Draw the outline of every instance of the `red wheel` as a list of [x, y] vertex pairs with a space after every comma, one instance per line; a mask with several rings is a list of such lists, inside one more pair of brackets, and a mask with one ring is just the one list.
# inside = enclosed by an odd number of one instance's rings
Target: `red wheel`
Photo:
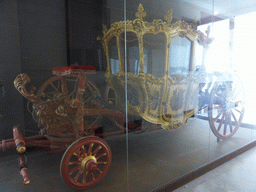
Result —
[[211, 98], [208, 113], [209, 121], [212, 132], [213, 131], [214, 135], [221, 139], [227, 139], [231, 137], [236, 133], [238, 129], [241, 124], [244, 114], [244, 103], [243, 88], [241, 82], [237, 81], [231, 82], [216, 83], [213, 89], [211, 94]]
[[[53, 113], [50, 117], [46, 117], [49, 119], [51, 118], [52, 120], [48, 122], [49, 127], [54, 127], [55, 130], [60, 130], [55, 132], [55, 134], [59, 134], [63, 132], [65, 133], [63, 136], [68, 133], [69, 135], [71, 125], [70, 124], [70, 119], [65, 118], [66, 114], [70, 117], [74, 117], [75, 111], [76, 110], [72, 105], [76, 100], [76, 96], [78, 88], [78, 79], [76, 75], [66, 75], [64, 76], [53, 76], [43, 84], [37, 92], [37, 97], [46, 102], [41, 103], [43, 104], [47, 104], [47, 107], [52, 109]], [[85, 83], [85, 89], [82, 100], [83, 100], [84, 108], [96, 109], [100, 107], [97, 102], [93, 102], [92, 99], [94, 96], [93, 94], [100, 96], [100, 92], [94, 84], [86, 78]], [[102, 117], [98, 116], [84, 116], [84, 121], [85, 131], [92, 132], [100, 125]], [[39, 123], [40, 121], [36, 115], [34, 115], [35, 121]], [[46, 150], [52, 151], [52, 149], [46, 148]], [[61, 128], [57, 129], [56, 127]]]
[[[77, 85], [78, 80], [76, 76], [74, 75], [68, 75], [64, 76], [54, 76], [45, 82], [39, 89], [36, 94], [39, 97], [43, 100], [50, 100], [57, 99], [70, 94], [70, 96], [75, 96]], [[86, 103], [87, 99], [91, 97], [93, 93], [99, 96], [101, 95], [99, 90], [97, 88], [92, 82], [87, 79], [86, 78], [85, 87], [86, 91], [84, 92], [83, 99]]]
[[[68, 91], [67, 80], [65, 76], [54, 76], [45, 82], [39, 89], [36, 94], [39, 97], [43, 100], [51, 100], [56, 99], [60, 97], [64, 96], [68, 94]], [[74, 84], [75, 82], [73, 80], [73, 88], [75, 84]]]
[[73, 188], [78, 189], [84, 189], [89, 188], [95, 185], [101, 181], [109, 170], [111, 162], [111, 152], [109, 147], [102, 139], [95, 137], [86, 137], [78, 140], [71, 144], [64, 154], [61, 162], [60, 169], [61, 175], [64, 180], [67, 184]]

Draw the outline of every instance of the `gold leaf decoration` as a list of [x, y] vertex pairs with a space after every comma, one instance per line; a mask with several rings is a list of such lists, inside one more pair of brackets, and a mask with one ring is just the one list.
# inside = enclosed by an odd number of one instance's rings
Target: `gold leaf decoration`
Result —
[[146, 12], [144, 12], [144, 8], [143, 8], [142, 4], [139, 4], [138, 9], [137, 7], [138, 12], [135, 13], [135, 15], [138, 19], [143, 20], [143, 16], [144, 18], [146, 16]]
[[168, 11], [166, 16], [163, 18], [168, 22], [166, 23], [170, 24], [172, 20], [172, 15], [173, 9], [172, 9]]

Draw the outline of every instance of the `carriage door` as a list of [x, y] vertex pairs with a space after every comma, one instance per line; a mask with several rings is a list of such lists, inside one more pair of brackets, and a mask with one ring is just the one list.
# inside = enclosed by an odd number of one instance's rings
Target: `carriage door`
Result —
[[166, 35], [163, 33], [154, 34], [148, 33], [143, 35], [143, 49], [144, 47], [143, 54], [144, 67], [145, 79], [145, 86], [147, 98], [146, 100], [147, 104], [147, 110], [143, 113], [143, 118], [151, 122], [156, 124], [161, 123], [161, 102], [163, 97], [164, 87], [165, 82], [163, 78], [166, 70], [166, 50], [167, 46], [166, 44], [167, 40], [166, 39]]
[[173, 128], [178, 127], [185, 122], [188, 117], [188, 113], [194, 112], [195, 107], [197, 107], [197, 102], [195, 102], [197, 98], [198, 92], [197, 88], [198, 86], [194, 78], [192, 70], [193, 70], [191, 52], [192, 50], [192, 42], [184, 37], [177, 36], [171, 39], [169, 54], [169, 77], [167, 81], [167, 89], [166, 94], [164, 100], [165, 105], [162, 105], [163, 114], [163, 118], [170, 123]]

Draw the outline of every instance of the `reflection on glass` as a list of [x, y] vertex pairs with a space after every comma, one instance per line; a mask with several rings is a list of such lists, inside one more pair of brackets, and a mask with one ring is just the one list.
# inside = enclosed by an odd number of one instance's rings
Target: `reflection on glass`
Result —
[[[218, 21], [211, 24], [206, 24], [198, 26], [198, 30], [205, 33], [208, 29], [209, 26], [210, 28], [210, 32], [209, 37], [213, 40], [209, 48], [205, 48], [202, 46], [198, 46], [197, 49], [197, 57], [200, 65], [200, 61], [204, 66], [205, 68], [208, 73], [219, 72], [224, 72], [229, 71], [230, 67], [230, 44], [231, 46], [230, 39], [230, 22], [229, 18], [224, 20]], [[201, 57], [202, 61], [199, 60]]]
[[119, 71], [119, 64], [118, 51], [116, 43], [116, 37], [113, 37], [110, 41], [108, 45], [109, 45], [110, 61], [111, 73], [114, 74], [118, 73]]
[[174, 75], [179, 74], [187, 76], [189, 71], [190, 59], [191, 47], [191, 43], [187, 38], [183, 38], [183, 37], [178, 36], [176, 37], [171, 39], [170, 56], [169, 60], [170, 64], [170, 69], [169, 74], [170, 76]]
[[156, 77], [161, 77], [164, 75], [165, 65], [165, 60], [166, 40], [166, 36], [162, 33], [160, 33], [155, 35], [153, 34], [146, 34], [143, 36], [144, 56], [143, 54], [144, 60], [144, 71], [145, 73], [149, 73]]
[[[127, 32], [126, 35], [126, 40], [127, 66], [127, 72], [129, 72], [133, 74], [137, 75], [139, 74], [140, 66], [139, 46], [138, 39], [136, 34], [132, 32]], [[124, 53], [125, 43], [125, 38], [123, 33], [121, 36], [121, 53]]]

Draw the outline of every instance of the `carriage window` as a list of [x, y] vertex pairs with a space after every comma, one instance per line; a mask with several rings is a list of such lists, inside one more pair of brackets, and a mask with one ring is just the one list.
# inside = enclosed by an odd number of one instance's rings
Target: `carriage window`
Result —
[[145, 34], [143, 37], [143, 44], [144, 50], [143, 54], [144, 60], [144, 71], [145, 73], [149, 73], [157, 77], [161, 77], [164, 75], [165, 65], [165, 59], [166, 41], [166, 37], [164, 34], [160, 33], [155, 35], [153, 34]]
[[[132, 32], [127, 32], [126, 35], [126, 41], [127, 59], [127, 72], [133, 73], [133, 74], [137, 75], [139, 74], [140, 66], [140, 61], [139, 48], [138, 39], [136, 34]], [[123, 33], [121, 36], [121, 53], [125, 53], [124, 52], [122, 49], [126, 48], [124, 46], [125, 41], [124, 40], [125, 38]], [[124, 58], [124, 55], [123, 56]]]
[[111, 73], [114, 74], [118, 73], [119, 71], [119, 64], [118, 51], [116, 43], [116, 37], [113, 37], [110, 41], [108, 45], [109, 45], [109, 51], [110, 61]]
[[170, 54], [169, 63], [170, 61], [170, 66], [169, 75], [171, 76], [176, 75], [178, 74], [187, 76], [189, 72], [190, 58], [191, 47], [191, 43], [187, 38], [178, 36], [176, 37], [171, 39]]

